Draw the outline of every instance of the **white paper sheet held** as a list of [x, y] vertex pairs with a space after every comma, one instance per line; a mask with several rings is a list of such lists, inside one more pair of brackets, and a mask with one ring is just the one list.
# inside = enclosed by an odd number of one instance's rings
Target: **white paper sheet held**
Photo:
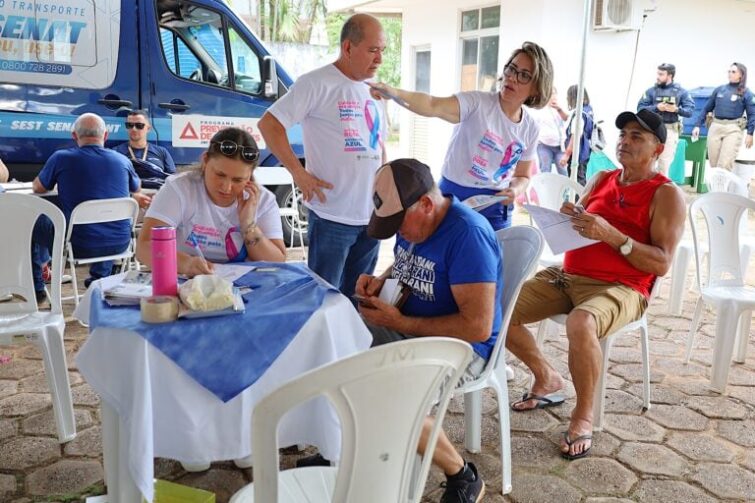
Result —
[[541, 230], [546, 241], [554, 254], [558, 254], [571, 250], [576, 249], [594, 244], [600, 241], [584, 238], [574, 228], [569, 216], [554, 210], [549, 209], [534, 205], [526, 204], [523, 206], [529, 212], [538, 228]]

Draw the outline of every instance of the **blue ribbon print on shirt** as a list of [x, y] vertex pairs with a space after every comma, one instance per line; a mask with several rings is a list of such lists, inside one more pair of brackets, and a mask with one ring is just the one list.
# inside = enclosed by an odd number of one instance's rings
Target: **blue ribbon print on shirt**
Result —
[[377, 149], [378, 144], [382, 145], [380, 130], [381, 128], [380, 115], [378, 111], [376, 103], [372, 100], [365, 101], [364, 114], [367, 126], [370, 131], [370, 148], [374, 150]]
[[514, 141], [506, 147], [499, 169], [493, 174], [493, 181], [497, 183], [501, 181], [506, 176], [510, 169], [518, 163], [522, 155], [524, 147], [520, 142]]
[[226, 252], [229, 262], [242, 262], [246, 260], [247, 256], [247, 251], [242, 239], [241, 246], [237, 246], [233, 238], [233, 232], [241, 236], [240, 228], [237, 226], [233, 226], [226, 232], [225, 240]]

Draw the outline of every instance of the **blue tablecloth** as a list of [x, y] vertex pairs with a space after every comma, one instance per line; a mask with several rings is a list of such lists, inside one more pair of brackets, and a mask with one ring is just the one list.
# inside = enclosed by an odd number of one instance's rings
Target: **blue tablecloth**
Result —
[[90, 315], [91, 330], [101, 327], [121, 328], [137, 332], [184, 370], [190, 376], [226, 403], [256, 381], [284, 350], [310, 317], [321, 305], [327, 291], [337, 291], [302, 264], [292, 264], [249, 262], [251, 271], [233, 283], [237, 286], [251, 287], [252, 291], [244, 295], [246, 309], [244, 313], [210, 318], [184, 319], [164, 324], [150, 324], [141, 322], [139, 307], [110, 307], [102, 298], [101, 292], [93, 291]]

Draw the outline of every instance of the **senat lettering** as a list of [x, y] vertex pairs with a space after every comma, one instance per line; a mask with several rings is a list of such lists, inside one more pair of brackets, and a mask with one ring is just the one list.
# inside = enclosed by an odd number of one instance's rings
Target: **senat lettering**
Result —
[[40, 18], [17, 16], [4, 16], [0, 15], [0, 37], [10, 39], [16, 39], [31, 40], [47, 42], [67, 42], [71, 44], [77, 43], [83, 29], [88, 25], [84, 22], [57, 20], [52, 20], [44, 18]]

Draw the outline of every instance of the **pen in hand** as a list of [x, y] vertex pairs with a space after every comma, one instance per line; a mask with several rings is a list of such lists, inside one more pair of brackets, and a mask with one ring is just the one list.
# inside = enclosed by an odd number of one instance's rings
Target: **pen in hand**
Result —
[[207, 259], [206, 259], [196, 238], [196, 235], [192, 232], [191, 232], [188, 237], [188, 238], [192, 245], [195, 249], [198, 255], [206, 265], [208, 264]]

